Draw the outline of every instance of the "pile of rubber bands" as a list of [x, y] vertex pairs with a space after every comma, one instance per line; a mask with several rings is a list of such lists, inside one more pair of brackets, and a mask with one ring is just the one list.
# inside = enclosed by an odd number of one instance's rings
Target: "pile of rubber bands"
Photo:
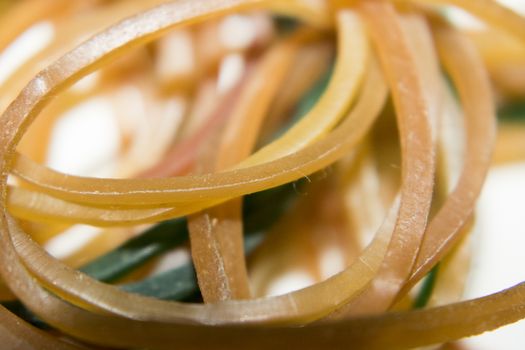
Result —
[[[448, 344], [525, 318], [525, 283], [476, 300], [461, 301], [469, 258], [469, 236], [475, 217], [475, 206], [491, 163], [523, 159], [524, 128], [502, 127], [496, 144], [496, 111], [516, 112], [525, 97], [525, 18], [491, 0], [111, 0], [0, 0], [0, 54], [35, 23], [50, 22], [55, 34], [47, 45], [17, 68], [0, 84], [0, 183], [2, 212], [0, 218], [0, 344], [6, 349], [140, 348], [149, 349], [259, 349], [276, 348], [335, 349], [397, 349]], [[97, 96], [109, 101], [120, 129], [119, 155], [111, 161], [111, 178], [86, 177], [58, 172], [45, 164], [56, 121], [69, 110]], [[77, 225], [97, 226], [101, 234], [64, 259], [55, 258], [44, 249], [50, 240]], [[478, 31], [458, 27], [446, 14], [450, 7], [460, 7], [487, 25]], [[274, 287], [289, 271], [303, 271], [308, 283], [296, 291], [281, 293]], [[133, 95], [143, 103], [144, 113], [134, 111]], [[177, 262], [165, 258], [176, 251], [187, 253]]]

